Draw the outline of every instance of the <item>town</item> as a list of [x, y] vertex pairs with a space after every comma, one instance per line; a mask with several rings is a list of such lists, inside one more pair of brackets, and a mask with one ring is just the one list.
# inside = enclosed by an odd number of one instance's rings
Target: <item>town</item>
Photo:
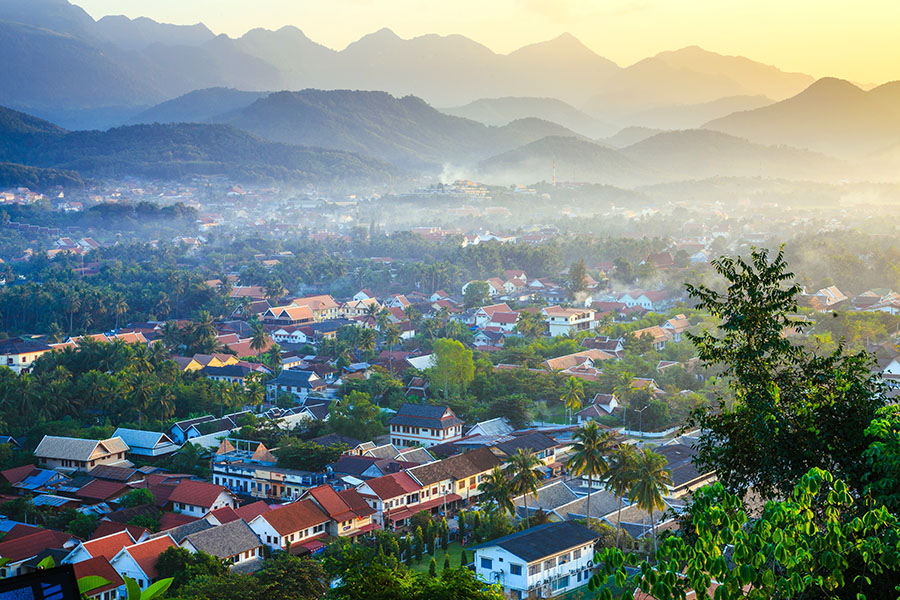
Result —
[[[87, 594], [101, 599], [126, 598], [129, 578], [143, 590], [174, 576], [174, 593], [199, 598], [235, 577], [249, 586], [279, 569], [310, 569], [323, 588], [300, 597], [318, 597], [329, 587], [348, 590], [359, 551], [377, 552], [414, 573], [451, 574], [496, 586], [505, 597], [582, 597], [597, 571], [596, 551], [613, 547], [651, 560], [662, 539], [683, 527], [694, 493], [720, 478], [698, 458], [701, 422], [695, 415], [734, 393], [723, 383], [728, 367], [701, 357], [698, 341], [722, 324], [690, 286], [719, 286], [716, 255], [754, 241], [742, 230], [657, 238], [576, 236], [555, 225], [503, 234], [419, 225], [386, 235], [377, 227], [302, 233], [281, 228], [250, 238], [185, 206], [94, 199], [91, 218], [140, 210], [151, 220], [161, 213], [177, 236], [173, 241], [107, 238], [90, 220], [70, 229], [5, 220], [31, 248], [24, 255], [8, 246], [0, 313], [7, 336], [0, 341], [4, 417], [0, 558], [4, 577], [35, 572], [50, 561], [108, 581]], [[780, 338], [827, 354], [840, 346], [873, 353], [872, 376], [883, 379], [892, 398], [900, 381], [900, 353], [895, 346], [900, 298], [875, 270], [842, 280], [800, 274], [821, 286], [801, 287]], [[42, 216], [84, 214], [86, 207], [66, 201]], [[210, 578], [197, 583], [178, 576], [185, 569]]]

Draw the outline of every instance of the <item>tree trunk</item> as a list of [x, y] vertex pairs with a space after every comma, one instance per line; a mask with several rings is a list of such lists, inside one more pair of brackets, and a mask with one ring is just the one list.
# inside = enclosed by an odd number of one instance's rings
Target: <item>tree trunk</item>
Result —
[[589, 488], [588, 492], [587, 501], [587, 525], [590, 529], [591, 521], [590, 500], [592, 493], [592, 476], [593, 475], [589, 474], [588, 479], [588, 488]]
[[529, 517], [527, 501], [527, 493], [523, 495], [524, 506], [525, 508], [525, 529], [529, 528], [528, 527], [528, 517]]
[[621, 519], [621, 514], [623, 501], [623, 497], [621, 495], [618, 499], [617, 525], [616, 532], [616, 548], [619, 549], [620, 541]]

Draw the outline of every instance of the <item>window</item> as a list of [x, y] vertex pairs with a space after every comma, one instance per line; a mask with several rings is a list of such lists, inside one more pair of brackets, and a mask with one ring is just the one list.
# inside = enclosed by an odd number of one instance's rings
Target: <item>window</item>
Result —
[[569, 553], [566, 553], [558, 557], [558, 565], [562, 565], [568, 562], [569, 560]]
[[553, 558], [544, 562], [544, 569], [546, 570], [554, 568], [556, 565], [556, 560], [557, 559]]
[[486, 569], [492, 569], [492, 561], [490, 558], [486, 558], [482, 557], [480, 561], [481, 568]]
[[522, 573], [522, 565], [514, 564], [510, 564], [510, 573], [513, 575], [521, 575]]
[[580, 549], [578, 549], [573, 552], [573, 560], [575, 560], [580, 559], [582, 555], [582, 550]]
[[538, 563], [530, 566], [528, 572], [529, 576], [533, 576], [539, 574], [541, 571], [541, 565], [542, 564]]
[[551, 590], [556, 591], [568, 587], [569, 583], [569, 576], [565, 576], [555, 580], [551, 584]]

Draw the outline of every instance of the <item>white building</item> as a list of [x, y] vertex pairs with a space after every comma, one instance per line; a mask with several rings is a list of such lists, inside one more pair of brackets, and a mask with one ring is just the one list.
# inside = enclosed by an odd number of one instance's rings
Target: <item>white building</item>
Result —
[[474, 547], [474, 564], [476, 574], [487, 583], [499, 584], [510, 598], [545, 597], [558, 595], [587, 584], [593, 572], [594, 545], [599, 538], [598, 534], [577, 522], [567, 521], [543, 524]]
[[595, 328], [597, 324], [594, 317], [595, 313], [593, 309], [571, 308], [563, 308], [559, 306], [550, 306], [540, 310], [549, 329], [550, 336], [562, 336], [590, 330]]
[[463, 422], [449, 407], [406, 403], [389, 422], [390, 427], [391, 443], [397, 447], [420, 445], [425, 448], [461, 439]]

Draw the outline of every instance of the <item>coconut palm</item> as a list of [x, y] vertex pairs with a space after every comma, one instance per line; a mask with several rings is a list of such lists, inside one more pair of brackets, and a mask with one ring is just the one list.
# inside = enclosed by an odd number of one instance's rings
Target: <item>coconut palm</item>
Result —
[[671, 475], [667, 468], [667, 460], [662, 456], [646, 448], [636, 451], [633, 474], [634, 478], [629, 494], [630, 498], [642, 509], [647, 511], [650, 515], [654, 540], [654, 546], [656, 546], [656, 525], [652, 515], [654, 510], [664, 510], [666, 506], [663, 497], [672, 481]]
[[257, 321], [251, 325], [252, 334], [251, 335], [250, 348], [258, 353], [265, 349], [269, 343], [270, 337], [263, 327], [262, 324]]
[[629, 398], [634, 390], [634, 375], [626, 370], [615, 372], [613, 386], [613, 393], [622, 404], [623, 408], [623, 425], [625, 421], [627, 410], [627, 406]]
[[590, 421], [575, 431], [572, 453], [566, 464], [573, 475], [588, 476], [587, 517], [589, 527], [591, 517], [590, 506], [591, 496], [593, 492], [593, 480], [604, 475], [608, 468], [607, 457], [614, 446], [610, 432], [603, 431], [595, 421]]
[[564, 388], [564, 392], [560, 399], [565, 405], [568, 420], [571, 421], [571, 414], [580, 410], [584, 396], [583, 384], [581, 380], [571, 375], [566, 382]]
[[387, 326], [384, 330], [385, 341], [389, 346], [390, 353], [389, 357], [389, 361], [391, 376], [393, 376], [393, 349], [396, 344], [400, 342], [400, 329], [394, 324]]
[[527, 495], [534, 494], [538, 498], [538, 488], [543, 475], [540, 469], [544, 464], [537, 456], [530, 451], [521, 448], [511, 456], [506, 468], [506, 473], [509, 478], [510, 490], [514, 494], [523, 496], [525, 512], [525, 528], [528, 529], [528, 518]]
[[367, 355], [371, 355], [376, 349], [376, 336], [374, 330], [366, 328], [359, 330], [359, 334], [357, 342], [357, 347]]
[[627, 444], [622, 444], [613, 455], [610, 461], [603, 481], [607, 489], [613, 492], [618, 501], [618, 508], [616, 540], [616, 547], [619, 548], [619, 539], [621, 528], [621, 514], [624, 496], [628, 493], [634, 482], [634, 467], [636, 460], [636, 454], [635, 447]]
[[114, 307], [113, 309], [115, 314], [116, 320], [116, 329], [118, 332], [119, 326], [119, 321], [120, 317], [124, 317], [129, 307], [126, 300], [124, 296], [119, 293], [116, 297]]
[[481, 491], [484, 501], [492, 503], [499, 509], [515, 516], [515, 506], [512, 500], [512, 495], [509, 481], [499, 466], [495, 466], [491, 472], [483, 478], [482, 482], [478, 486], [479, 491]]

